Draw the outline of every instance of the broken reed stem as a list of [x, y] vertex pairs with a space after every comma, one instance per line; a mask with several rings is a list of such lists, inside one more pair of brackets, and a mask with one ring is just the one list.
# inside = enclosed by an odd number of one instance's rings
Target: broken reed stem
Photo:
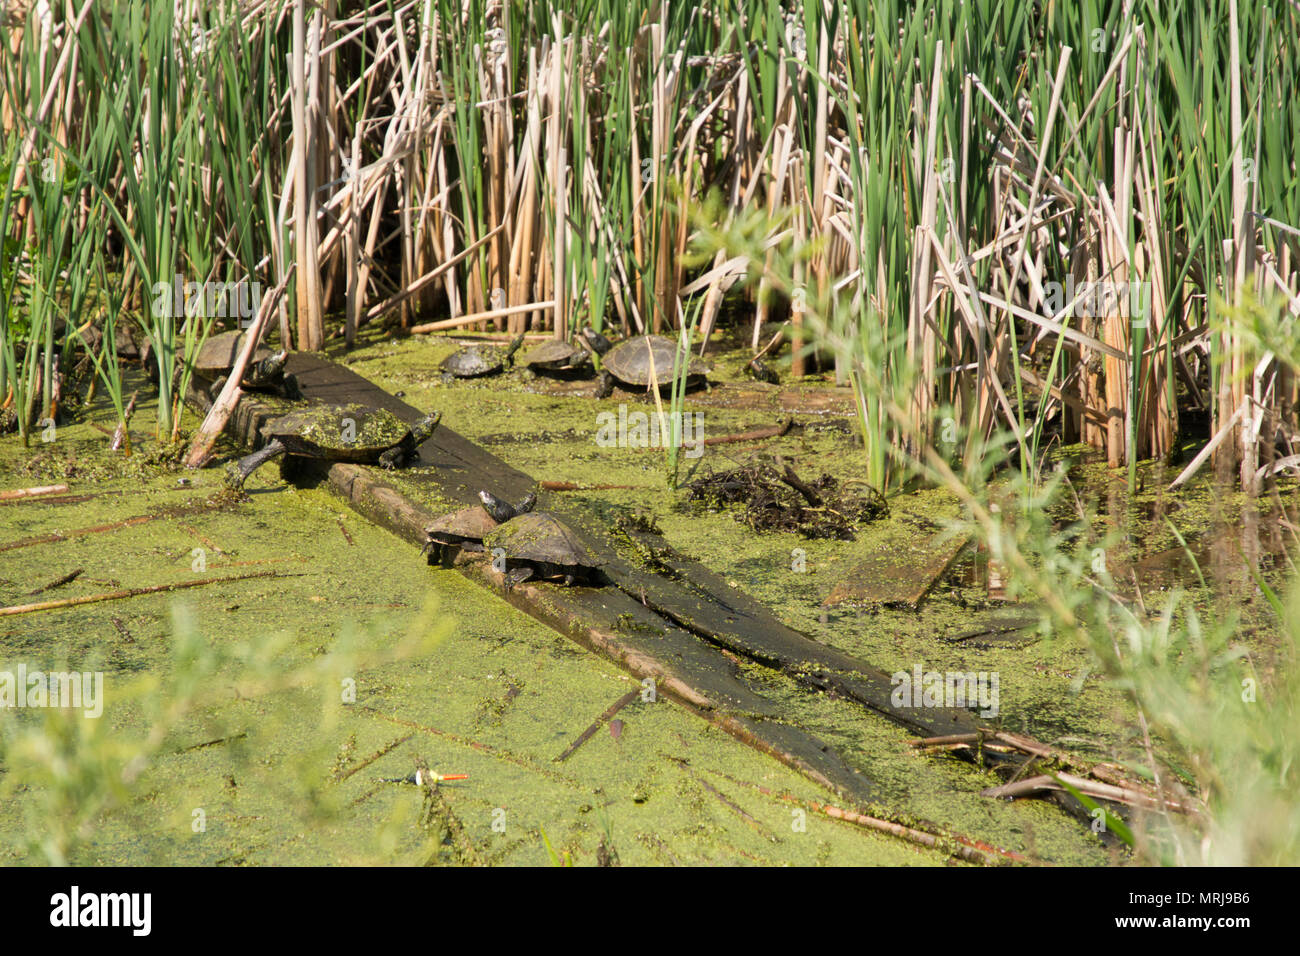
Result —
[[199, 505], [181, 507], [158, 513], [135, 516], [115, 522], [78, 529], [68, 532], [54, 532], [0, 544], [0, 552], [46, 543], [53, 543], [72, 539], [85, 535], [110, 532], [160, 519], [175, 518], [210, 510], [213, 506], [205, 502]]
[[629, 692], [621, 697], [611, 705], [577, 738], [560, 755], [555, 758], [555, 762], [562, 762], [566, 759], [597, 732], [600, 728], [620, 711], [639, 697], [641, 691], [637, 689]]
[[1012, 862], [1030, 864], [1037, 862], [1013, 851], [998, 848], [972, 838], [950, 833], [936, 826], [925, 824], [935, 832], [929, 832], [882, 818], [778, 792], [756, 783], [739, 779], [717, 771], [710, 771], [737, 784], [754, 790], [774, 799], [794, 804], [832, 818], [897, 837], [913, 844], [949, 853], [967, 862], [989, 866], [1002, 866]]
[[744, 442], [784, 436], [789, 431], [793, 424], [793, 418], [786, 420], [779, 425], [760, 428], [745, 432], [705, 438], [703, 444], [707, 446], [720, 444]]
[[8, 501], [32, 498], [47, 495], [61, 494], [70, 491], [68, 484], [58, 484], [56, 485], [38, 486], [26, 488], [0, 491], [0, 501]]
[[552, 300], [530, 303], [529, 304], [492, 309], [455, 318], [427, 323], [411, 327], [408, 331], [413, 334], [422, 334], [469, 325], [493, 319], [529, 312], [555, 309], [556, 303]]
[[63, 586], [71, 582], [84, 573], [85, 568], [79, 568], [58, 578], [43, 586], [28, 592], [28, 596], [34, 596]]
[[128, 598], [144, 595], [239, 581], [256, 578], [289, 576], [275, 571], [264, 571], [234, 576], [122, 590], [78, 597], [20, 605], [0, 607], [0, 616], [10, 616]]

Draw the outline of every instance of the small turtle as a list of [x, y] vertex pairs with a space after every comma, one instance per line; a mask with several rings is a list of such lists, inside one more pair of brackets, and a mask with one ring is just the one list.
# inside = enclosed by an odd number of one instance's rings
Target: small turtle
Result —
[[[243, 344], [244, 331], [235, 330], [207, 337], [194, 359], [194, 370], [205, 378], [214, 381], [209, 390], [210, 397], [215, 398], [225, 384]], [[241, 381], [241, 388], [262, 391], [274, 391], [286, 398], [295, 399], [302, 397], [295, 376], [284, 372], [288, 351], [274, 353], [262, 346], [257, 346]]]
[[484, 547], [493, 551], [501, 549], [507, 565], [503, 584], [507, 590], [519, 583], [532, 577], [559, 579], [569, 586], [579, 580], [592, 581], [598, 573], [597, 557], [583, 541], [554, 515], [544, 512], [532, 512], [514, 517], [502, 524], [482, 539]]
[[475, 344], [466, 346], [449, 355], [441, 364], [445, 377], [465, 378], [481, 377], [498, 373], [513, 362], [513, 357], [524, 341], [524, 334], [520, 333], [507, 347]]
[[[429, 554], [431, 564], [435, 557], [443, 561], [451, 560], [457, 550], [467, 552], [480, 552], [484, 550], [482, 539], [499, 525], [501, 521], [532, 510], [536, 500], [536, 494], [530, 493], [514, 507], [485, 491], [479, 494], [484, 502], [482, 506], [472, 506], [440, 517], [424, 529], [428, 539], [421, 552]], [[505, 514], [505, 519], [497, 519], [496, 514]], [[492, 506], [487, 505], [490, 498]]]
[[[649, 388], [653, 382], [661, 388], [672, 383], [675, 359], [679, 347], [676, 342], [661, 336], [645, 335], [623, 340], [602, 355], [602, 374], [596, 397], [605, 398], [611, 394], [616, 380], [628, 386]], [[687, 386], [702, 382], [710, 367], [695, 356], [688, 356]], [[599, 351], [598, 344], [588, 335], [588, 340], [594, 350]], [[651, 369], [653, 355], [653, 375]]]
[[389, 411], [359, 405], [337, 406], [321, 405], [296, 410], [263, 426], [262, 433], [267, 440], [262, 448], [240, 460], [233, 468], [229, 478], [233, 488], [241, 488], [249, 475], [264, 463], [281, 455], [324, 460], [378, 464], [389, 469], [406, 465], [418, 456], [418, 447], [430, 437], [440, 421], [441, 413], [435, 412], [408, 426]]
[[590, 364], [590, 348], [585, 345], [585, 341], [580, 338], [576, 344], [560, 339], [551, 339], [529, 350], [520, 361], [532, 371], [550, 374], [559, 374], [579, 372], [588, 368]]
[[778, 374], [759, 358], [754, 358], [747, 364], [746, 369], [750, 376], [756, 380], [762, 382], [775, 385], [781, 383]]

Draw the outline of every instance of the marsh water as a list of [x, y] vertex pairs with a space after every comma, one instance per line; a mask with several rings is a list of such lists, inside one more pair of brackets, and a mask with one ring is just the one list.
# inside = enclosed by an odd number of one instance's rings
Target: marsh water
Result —
[[[0, 617], [0, 669], [102, 671], [106, 706], [94, 729], [74, 731], [50, 711], [8, 710], [11, 743], [0, 777], [0, 850], [6, 862], [42, 862], [58, 851], [74, 863], [305, 864], [312, 863], [593, 863], [613, 852], [622, 863], [946, 864], [950, 856], [828, 818], [809, 809], [837, 798], [669, 699], [635, 699], [561, 762], [556, 760], [609, 706], [640, 686], [628, 675], [454, 571], [431, 567], [415, 547], [370, 524], [323, 487], [295, 487], [268, 467], [250, 479], [246, 501], [222, 501], [222, 465], [186, 472], [151, 439], [152, 409], [137, 410], [133, 456], [107, 451], [112, 412], [100, 405], [44, 442], [0, 437], [0, 489], [66, 481], [67, 495], [0, 504], [0, 605], [87, 596], [213, 577], [231, 581]], [[1008, 599], [997, 564], [973, 545], [959, 551], [918, 605], [826, 605], [829, 593], [854, 567], [907, 577], [904, 555], [940, 535], [961, 509], [948, 493], [930, 488], [890, 497], [889, 512], [848, 542], [751, 531], [730, 511], [693, 505], [667, 485], [664, 449], [597, 442], [602, 413], [653, 412], [643, 394], [593, 399], [591, 382], [508, 374], [480, 380], [447, 380], [438, 369], [454, 340], [370, 334], [357, 349], [332, 356], [507, 461], [611, 518], [631, 509], [651, 515], [672, 545], [771, 607], [785, 624], [891, 672], [925, 668], [999, 674], [999, 726], [1105, 761], [1131, 752], [1134, 720], [1124, 696], [1090, 672], [1085, 652], [1043, 633], [1034, 607]], [[1181, 587], [1207, 615], [1229, 593], [1240, 608], [1242, 637], [1266, 652], [1270, 634], [1250, 569], [1270, 575], [1284, 564], [1293, 495], [1253, 503], [1214, 490], [1208, 473], [1174, 495], [1164, 491], [1177, 470], [1144, 463], [1139, 491], [1076, 448], [1072, 483], [1097, 509], [1112, 579], [1155, 605], [1161, 592]], [[997, 779], [954, 757], [918, 755], [905, 731], [847, 701], [809, 691], [773, 670], [739, 660], [747, 678], [874, 782], [883, 810], [1047, 862], [1107, 865], [1124, 852], [1059, 807], [1040, 800], [996, 801], [979, 795]], [[823, 380], [776, 388], [745, 379], [740, 354], [715, 357], [714, 389], [686, 396], [707, 437], [738, 434], [793, 418], [795, 426], [780, 437], [706, 446], [681, 462], [681, 481], [777, 454], [806, 477], [851, 478], [861, 470], [849, 392]], [[419, 761], [437, 773], [468, 776], [439, 786], [435, 801], [410, 781]], [[33, 748], [43, 738], [63, 759], [45, 761]]]

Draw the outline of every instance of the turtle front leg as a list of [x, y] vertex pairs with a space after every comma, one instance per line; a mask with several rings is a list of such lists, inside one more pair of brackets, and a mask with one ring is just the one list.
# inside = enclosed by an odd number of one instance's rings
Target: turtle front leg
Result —
[[209, 398], [215, 401], [219, 396], [221, 391], [228, 379], [228, 375], [222, 375], [210, 385], [208, 391]]
[[503, 583], [504, 589], [508, 591], [518, 584], [532, 577], [534, 573], [534, 568], [527, 565], [521, 565], [511, 570], [504, 576]]
[[413, 450], [408, 450], [399, 445], [382, 452], [377, 461], [378, 465], [388, 470], [404, 467], [418, 457], [418, 453]]
[[248, 477], [259, 467], [267, 462], [284, 454], [286, 450], [285, 446], [277, 439], [273, 439], [260, 449], [239, 460], [232, 472], [228, 474], [228, 483], [237, 490], [242, 490], [244, 484]]
[[602, 371], [599, 378], [595, 397], [598, 399], [606, 399], [612, 394], [614, 387], [614, 380], [612, 375], [607, 371]]

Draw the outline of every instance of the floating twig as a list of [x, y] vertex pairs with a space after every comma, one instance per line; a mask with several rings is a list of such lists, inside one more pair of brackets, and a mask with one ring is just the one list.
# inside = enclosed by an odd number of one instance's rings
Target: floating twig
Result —
[[414, 732], [410, 732], [389, 743], [368, 757], [357, 763], [345, 771], [334, 775], [335, 782], [341, 782], [347, 779], [357, 772], [363, 769], [389, 753], [396, 748], [414, 737]]
[[1006, 799], [1037, 794], [1046, 791], [1064, 791], [1068, 786], [1089, 797], [1149, 810], [1161, 808], [1166, 810], [1195, 815], [1197, 809], [1171, 797], [1159, 798], [1139, 790], [1107, 784], [1075, 775], [1059, 772], [1055, 774], [1043, 774], [980, 791], [982, 796]]
[[0, 506], [11, 506], [33, 501], [38, 501], [44, 505], [58, 505], [78, 503], [100, 497], [99, 493], [89, 493], [74, 495], [53, 495], [48, 497], [32, 498], [20, 498], [9, 500], [0, 500]]
[[744, 432], [719, 436], [706, 437], [703, 442], [706, 446], [729, 443], [734, 443], [759, 440], [776, 437], [781, 437], [788, 433], [793, 424], [793, 418], [784, 421], [778, 425], [765, 427]]
[[206, 586], [214, 584], [229, 583], [255, 578], [278, 576], [288, 576], [274, 571], [266, 571], [241, 575], [130, 589], [71, 598], [4, 607], [0, 607], [0, 616], [8, 616], [129, 598], [148, 594]]
[[73, 581], [84, 572], [85, 568], [79, 568], [43, 586], [28, 592], [28, 596], [34, 596], [52, 590], [65, 585]]
[[58, 484], [56, 485], [40, 486], [18, 489], [13, 489], [0, 491], [0, 500], [6, 501], [30, 498], [64, 493], [70, 490], [68, 484]]
[[114, 531], [160, 519], [173, 518], [209, 510], [212, 506], [206, 503], [197, 505], [173, 508], [157, 513], [135, 516], [115, 522], [78, 529], [68, 532], [54, 532], [0, 544], [0, 552], [8, 551], [39, 544], [59, 542], [87, 535]]
[[928, 829], [924, 830], [894, 822], [890, 820], [809, 800], [804, 800], [789, 794], [779, 793], [753, 782], [742, 780], [713, 769], [712, 772], [742, 786], [748, 787], [775, 799], [798, 805], [831, 818], [840, 820], [900, 838], [917, 845], [948, 852], [967, 862], [985, 865], [1006, 865], [1006, 861], [1029, 864], [1036, 862], [1016, 852], [999, 848], [975, 839], [947, 831], [931, 824], [924, 824]]
[[611, 484], [583, 484], [564, 481], [540, 481], [539, 485], [541, 489], [553, 491], [578, 491], [601, 490], [648, 490], [647, 486], [639, 485]]
[[638, 689], [627, 693], [621, 697], [608, 708], [576, 739], [569, 746], [565, 751], [555, 758], [555, 762], [562, 762], [588, 740], [608, 721], [616, 715], [619, 711], [639, 697], [641, 691]]
[[347, 529], [341, 518], [340, 517], [338, 520], [338, 526], [349, 546], [356, 544]]
[[770, 839], [772, 835], [766, 827], [721, 791], [711, 784], [692, 768], [685, 759], [675, 758], [670, 758], [699, 785], [714, 796], [726, 807], [753, 829]]
[[130, 643], [134, 643], [134, 638], [127, 626], [119, 617], [113, 616], [110, 620], [124, 641]]
[[209, 740], [183, 747], [174, 751], [173, 754], [182, 754], [241, 739], [247, 738], [248, 734], [246, 731], [229, 736]]

